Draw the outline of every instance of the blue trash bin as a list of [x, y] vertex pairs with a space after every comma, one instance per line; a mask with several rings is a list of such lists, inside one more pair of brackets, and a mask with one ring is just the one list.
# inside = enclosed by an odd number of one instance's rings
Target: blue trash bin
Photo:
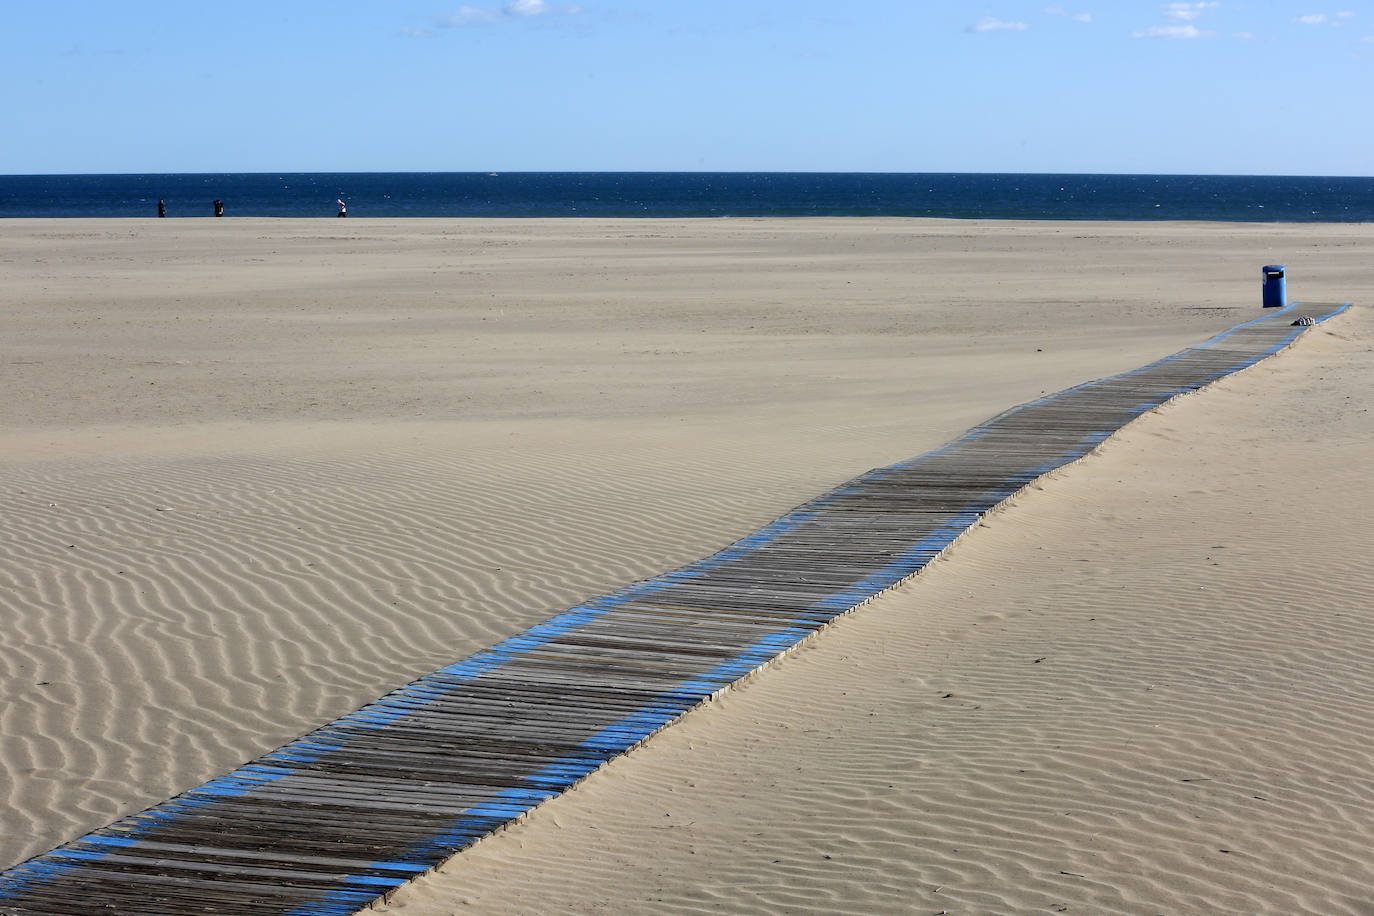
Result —
[[1264, 308], [1282, 308], [1286, 306], [1285, 266], [1281, 265], [1267, 265], [1262, 268], [1263, 281], [1262, 302]]

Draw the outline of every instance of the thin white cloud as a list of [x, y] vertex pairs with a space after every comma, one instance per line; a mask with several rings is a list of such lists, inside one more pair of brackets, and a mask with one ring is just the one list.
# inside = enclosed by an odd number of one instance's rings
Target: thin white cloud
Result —
[[1184, 40], [1207, 38], [1214, 36], [1214, 32], [1201, 30], [1190, 24], [1183, 26], [1158, 26], [1133, 33], [1133, 38], [1142, 39], [1161, 39]]
[[1314, 13], [1298, 16], [1291, 20], [1294, 24], [1317, 26], [1328, 25], [1334, 28], [1341, 28], [1357, 16], [1356, 12], [1348, 10], [1337, 11], [1333, 16], [1325, 13]]
[[544, 0], [515, 0], [503, 8], [509, 15], [520, 17], [529, 17], [542, 15], [550, 11], [549, 4]]
[[978, 22], [968, 27], [967, 31], [977, 33], [1000, 31], [1027, 31], [1030, 27], [1026, 22], [1001, 20], [991, 17], [985, 17]]
[[481, 24], [489, 24], [498, 21], [501, 17], [500, 11], [495, 9], [464, 6], [452, 14], [436, 18], [436, 24], [442, 27], [455, 28]]
[[577, 7], [568, 7], [558, 11], [545, 0], [513, 0], [501, 6], [478, 6], [464, 5], [454, 13], [437, 17], [434, 21], [437, 26], [443, 28], [461, 28], [465, 27], [496, 24], [500, 22], [534, 18], [557, 12], [576, 13], [582, 11]]
[[1172, 2], [1165, 5], [1164, 10], [1165, 18], [1174, 21], [1191, 22], [1199, 18], [1205, 10], [1218, 8], [1221, 4], [1216, 0], [1212, 2]]
[[1200, 0], [1200, 2], [1170, 2], [1162, 5], [1163, 17], [1170, 22], [1185, 24], [1156, 26], [1133, 32], [1133, 37], [1139, 39], [1189, 40], [1215, 37], [1217, 33], [1212, 31], [1200, 29], [1193, 23], [1209, 11], [1220, 8], [1221, 4], [1218, 0]]
[[1045, 10], [1046, 15], [1066, 17], [1073, 21], [1083, 23], [1091, 23], [1093, 15], [1089, 12], [1077, 13], [1071, 13], [1060, 7], [1050, 7]]

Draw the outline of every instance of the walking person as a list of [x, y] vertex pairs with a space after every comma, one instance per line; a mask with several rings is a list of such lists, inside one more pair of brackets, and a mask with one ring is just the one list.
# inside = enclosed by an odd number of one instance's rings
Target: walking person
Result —
[[338, 211], [336, 216], [339, 218], [347, 218], [346, 203], [341, 198], [337, 200]]
[[166, 206], [164, 200], [160, 199], [157, 205], [157, 213], [159, 218], [166, 218]]

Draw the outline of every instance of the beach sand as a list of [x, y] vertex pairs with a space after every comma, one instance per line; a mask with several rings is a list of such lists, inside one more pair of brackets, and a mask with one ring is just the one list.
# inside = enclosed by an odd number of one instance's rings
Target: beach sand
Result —
[[1147, 416], [1086, 460], [1050, 476], [989, 517], [914, 581], [879, 599], [528, 817], [399, 892], [380, 912], [421, 916], [459, 912], [1002, 913], [1369, 913], [1374, 896], [1374, 795], [1369, 774], [1374, 764], [1374, 581], [1365, 462], [1374, 434], [1374, 322], [1365, 310], [1323, 329], [1285, 356]]
[[[0, 221], [3, 485], [8, 518], [0, 536], [0, 686], [0, 865], [14, 862], [204, 781], [402, 684], [591, 596], [708, 554], [856, 473], [929, 450], [1013, 403], [1152, 361], [1259, 313], [1259, 265], [1287, 262], [1292, 298], [1372, 301], [1365, 262], [1374, 227], [845, 220], [593, 221], [149, 221]], [[917, 581], [844, 621], [799, 652], [396, 898], [395, 912], [588, 910], [1014, 908], [1060, 903], [1133, 912], [1157, 898], [1328, 907], [1368, 886], [1368, 677], [1358, 669], [1370, 588], [1358, 453], [1370, 443], [1369, 321], [1361, 311], [1332, 321], [1290, 353], [1154, 415], [993, 518]]]

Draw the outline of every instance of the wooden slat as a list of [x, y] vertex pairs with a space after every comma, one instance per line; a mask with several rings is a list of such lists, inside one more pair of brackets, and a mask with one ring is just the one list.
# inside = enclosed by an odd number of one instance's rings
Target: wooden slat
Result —
[[1300, 314], [1323, 320], [1344, 306], [1311, 303], [1276, 312], [1144, 369], [1076, 387], [1004, 412], [933, 453], [861, 475], [712, 557], [581, 605], [496, 646], [430, 674], [225, 776], [0, 873], [0, 914], [59, 916], [109, 911], [165, 916], [214, 913], [345, 914], [357, 909], [557, 793], [832, 620], [914, 574], [987, 511], [1039, 476], [1076, 459], [1144, 411], [1276, 352], [1304, 329], [1290, 325]]

